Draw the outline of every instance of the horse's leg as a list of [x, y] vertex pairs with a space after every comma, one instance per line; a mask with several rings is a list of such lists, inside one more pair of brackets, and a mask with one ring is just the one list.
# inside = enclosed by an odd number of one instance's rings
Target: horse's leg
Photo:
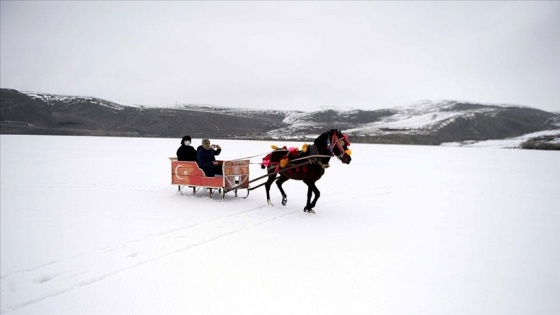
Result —
[[[316, 186], [314, 181], [305, 181], [305, 182], [308, 186], [307, 203], [305, 209], [304, 207], [304, 212], [307, 212], [314, 213], [316, 212], [312, 209], [315, 207], [316, 203], [320, 196], [320, 192]], [[311, 203], [311, 198], [314, 193], [315, 197]]]
[[284, 190], [283, 189], [282, 184], [288, 180], [290, 179], [284, 176], [280, 176], [276, 183], [282, 195], [282, 205], [284, 205], [284, 207], [287, 203], [287, 196]]
[[320, 192], [315, 183], [314, 181], [311, 186], [311, 188], [313, 191], [315, 195], [315, 197], [310, 206], [312, 210], [316, 205], [317, 201], [318, 200], [320, 196]]
[[274, 175], [269, 175], [268, 179], [264, 186], [265, 186], [267, 201], [268, 205], [270, 206], [274, 206], [270, 198], [270, 188], [276, 177], [276, 174], [272, 174]]
[[313, 209], [310, 206], [310, 202], [312, 195], [313, 191], [310, 185], [306, 180], [305, 183], [308, 187], [307, 196], [306, 206], [305, 206], [303, 211], [306, 212], [314, 213]]

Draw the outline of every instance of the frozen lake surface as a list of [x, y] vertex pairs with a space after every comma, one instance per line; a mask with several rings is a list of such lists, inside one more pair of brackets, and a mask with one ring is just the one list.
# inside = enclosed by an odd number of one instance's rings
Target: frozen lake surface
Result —
[[[292, 180], [284, 184], [289, 204], [281, 206], [281, 196], [274, 185], [271, 191], [276, 207], [268, 207], [263, 187], [252, 192], [246, 200], [227, 195], [223, 203], [201, 191], [198, 196], [178, 192], [171, 182], [169, 157], [174, 155], [181, 139], [32, 136], [1, 135], [1, 314], [512, 314], [560, 314], [560, 193], [560, 155], [556, 152], [477, 148], [352, 144], [353, 162], [347, 166], [333, 159], [323, 178], [317, 184], [322, 193], [313, 215], [304, 212], [306, 185]], [[222, 159], [234, 159], [268, 152], [271, 144], [301, 147], [301, 143], [284, 142], [212, 140], [223, 147]], [[265, 174], [256, 163], [251, 167], [251, 178]]]

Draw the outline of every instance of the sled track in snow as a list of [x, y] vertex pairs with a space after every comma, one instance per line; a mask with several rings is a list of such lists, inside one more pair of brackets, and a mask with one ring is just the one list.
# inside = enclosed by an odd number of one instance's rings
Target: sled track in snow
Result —
[[11, 187], [17, 187], [41, 189], [47, 188], [58, 189], [87, 190], [116, 191], [126, 191], [162, 194], [169, 192], [169, 186], [159, 185], [126, 184], [98, 183], [74, 183], [66, 182], [42, 183], [23, 183], [11, 183]]
[[[113, 246], [32, 267], [1, 276], [2, 306], [0, 313], [4, 314], [72, 291], [98, 282], [131, 269], [160, 260], [175, 254], [182, 253], [234, 234], [275, 220], [301, 211], [300, 209], [289, 211], [285, 208], [281, 210], [264, 205], [253, 208], [222, 215], [178, 228], [165, 231]], [[268, 211], [256, 211], [264, 208]]]

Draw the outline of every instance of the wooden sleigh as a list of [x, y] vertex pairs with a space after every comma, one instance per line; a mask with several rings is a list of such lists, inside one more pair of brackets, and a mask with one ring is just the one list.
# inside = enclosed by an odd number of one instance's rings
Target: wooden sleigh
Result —
[[180, 191], [185, 187], [191, 187], [194, 196], [199, 189], [204, 188], [208, 190], [210, 199], [217, 190], [221, 195], [221, 200], [223, 200], [227, 192], [234, 191], [236, 198], [238, 189], [247, 189], [247, 197], [249, 193], [249, 160], [218, 161], [222, 164], [223, 176], [207, 177], [199, 167], [196, 162], [179, 161], [174, 157], [170, 157], [171, 163], [172, 179], [171, 181], [173, 185], [178, 185], [178, 191]]

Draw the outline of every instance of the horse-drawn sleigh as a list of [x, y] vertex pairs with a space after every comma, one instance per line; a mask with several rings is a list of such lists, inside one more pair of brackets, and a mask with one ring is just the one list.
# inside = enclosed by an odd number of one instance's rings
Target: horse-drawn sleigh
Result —
[[178, 161], [177, 158], [170, 158], [172, 171], [172, 184], [177, 185], [179, 191], [187, 186], [193, 189], [193, 196], [200, 188], [206, 188], [209, 193], [209, 197], [212, 198], [214, 192], [219, 191], [224, 199], [226, 193], [233, 191], [236, 197], [238, 189], [249, 189], [249, 160], [218, 161], [222, 164], [223, 176], [210, 177], [205, 175], [202, 169], [198, 166], [197, 162]]
[[[222, 201], [227, 192], [234, 191], [237, 197], [237, 189], [246, 189], [248, 197], [250, 191], [265, 185], [268, 205], [273, 206], [270, 197], [270, 187], [275, 180], [282, 195], [282, 204], [287, 205], [287, 195], [282, 187], [283, 183], [290, 179], [301, 180], [308, 186], [307, 201], [303, 211], [314, 213], [314, 208], [320, 195], [320, 191], [314, 183], [323, 176], [331, 158], [335, 156], [344, 164], [349, 164], [351, 160], [350, 143], [346, 135], [335, 129], [331, 129], [314, 140], [313, 144], [304, 146], [302, 150], [291, 148], [276, 148], [264, 157], [261, 166], [267, 169], [267, 174], [252, 180], [249, 179], [249, 170], [250, 160], [246, 159], [226, 161], [222, 161], [223, 176], [207, 177], [195, 162], [185, 162], [179, 161], [175, 158], [171, 158], [172, 174], [172, 184], [178, 185], [179, 190], [187, 186], [193, 188], [193, 195], [201, 188], [207, 188], [210, 198], [216, 190], [222, 194]], [[249, 185], [264, 178], [268, 178], [265, 182], [253, 187]]]

